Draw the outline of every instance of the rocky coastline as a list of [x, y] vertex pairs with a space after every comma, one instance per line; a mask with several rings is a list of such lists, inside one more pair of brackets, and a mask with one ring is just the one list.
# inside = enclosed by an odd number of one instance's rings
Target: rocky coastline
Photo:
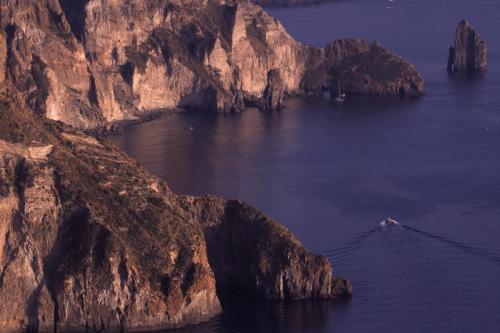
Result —
[[240, 201], [213, 197], [180, 196], [173, 193], [165, 182], [151, 175], [136, 162], [112, 145], [85, 132], [103, 128], [113, 129], [113, 123], [131, 124], [169, 109], [202, 109], [209, 112], [239, 112], [249, 105], [272, 111], [284, 108], [286, 96], [319, 94], [341, 81], [344, 90], [350, 95], [418, 96], [424, 93], [424, 81], [413, 65], [377, 44], [358, 39], [337, 40], [321, 48], [309, 47], [294, 40], [277, 20], [249, 0], [166, 1], [146, 2], [139, 0], [109, 2], [98, 0], [6, 0], [1, 2], [0, 61], [0, 305], [0, 328], [1, 332], [96, 331], [137, 331], [174, 328], [205, 321], [221, 313], [221, 297], [227, 290], [236, 290], [250, 297], [267, 300], [330, 299], [348, 297], [353, 293], [350, 282], [335, 275], [327, 258], [310, 253], [287, 229], [258, 210]]
[[111, 145], [68, 126], [36, 115], [25, 104], [24, 97], [9, 81], [0, 84], [0, 304], [7, 305], [0, 308], [0, 330], [4, 332], [95, 331], [137, 331], [172, 328], [206, 321], [222, 311], [218, 295], [227, 288], [233, 287], [259, 299], [277, 299], [332, 298], [348, 296], [353, 292], [350, 283], [332, 274], [332, 267], [326, 258], [309, 253], [289, 231], [257, 210], [241, 202], [212, 197], [203, 198], [176, 196], [164, 182], [151, 175], [130, 158]]
[[[199, 1], [162, 0], [147, 4], [141, 0], [106, 2], [95, 0], [61, 1], [5, 0], [2, 6], [1, 22], [8, 39], [7, 74], [12, 83], [24, 94], [27, 106], [38, 114], [83, 129], [102, 127], [114, 122], [136, 120], [163, 109], [199, 109], [210, 112], [239, 112], [249, 105], [265, 109], [280, 109], [286, 96], [314, 95], [335, 81], [337, 74], [360, 77], [368, 82], [361, 84], [348, 84], [349, 93], [375, 95], [421, 95], [424, 91], [424, 81], [416, 69], [403, 59], [380, 47], [369, 50], [370, 43], [360, 40], [339, 40], [323, 48], [309, 47], [293, 39], [279, 22], [249, 0]], [[379, 69], [378, 65], [385, 62], [392, 64]], [[346, 60], [337, 68], [341, 59]]]

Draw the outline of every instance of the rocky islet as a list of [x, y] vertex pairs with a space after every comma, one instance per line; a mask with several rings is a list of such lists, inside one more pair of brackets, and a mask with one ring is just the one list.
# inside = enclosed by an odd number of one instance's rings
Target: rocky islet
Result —
[[455, 33], [454, 42], [453, 46], [450, 47], [447, 69], [451, 72], [483, 72], [487, 70], [487, 59], [488, 55], [487, 46], [480, 36], [477, 30], [473, 28], [471, 24], [466, 20], [462, 20], [459, 24]]

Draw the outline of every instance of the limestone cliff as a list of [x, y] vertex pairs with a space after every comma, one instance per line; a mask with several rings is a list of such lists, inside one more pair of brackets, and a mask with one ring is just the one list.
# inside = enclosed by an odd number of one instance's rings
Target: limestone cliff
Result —
[[[82, 128], [95, 127], [111, 121], [140, 117], [158, 110], [178, 107], [226, 112], [240, 111], [246, 106], [281, 108], [283, 96], [319, 93], [338, 71], [327, 58], [328, 50], [309, 47], [294, 40], [277, 20], [268, 15], [262, 8], [246, 0], [157, 0], [118, 0], [114, 1], [92, 0], [0, 0], [2, 25], [7, 34], [8, 49], [7, 72], [16, 87], [22, 91], [30, 108], [49, 118]], [[361, 78], [371, 83], [350, 84], [352, 93], [394, 95], [393, 91], [423, 93], [423, 82], [417, 71], [402, 59], [388, 52], [365, 52], [361, 57], [357, 51], [349, 57], [349, 64], [340, 69], [348, 75], [359, 66], [364, 69], [360, 72], [355, 70], [353, 81]], [[384, 79], [386, 69], [392, 72], [387, 76], [399, 78], [387, 84], [377, 84]], [[374, 67], [372, 60], [378, 65], [387, 61], [405, 65]], [[417, 81], [421, 82], [413, 89], [407, 90]]]
[[108, 143], [86, 135], [61, 123], [48, 120], [26, 110], [22, 96], [8, 82], [0, 83], [0, 305], [0, 332], [72, 330], [80, 331], [135, 330], [176, 327], [205, 320], [221, 312], [217, 290], [225, 290], [229, 284], [263, 298], [290, 299], [313, 297], [329, 298], [350, 293], [350, 284], [332, 275], [332, 267], [325, 258], [312, 255], [285, 229], [256, 210], [241, 203], [214, 198], [187, 198], [174, 195], [165, 183], [150, 175], [133, 160]]
[[449, 50], [448, 67], [448, 71], [453, 72], [455, 71], [460, 72], [479, 72], [486, 71], [487, 67], [487, 48], [485, 43], [481, 38], [478, 32], [473, 28], [469, 22], [464, 20], [459, 23], [455, 34], [454, 45]]

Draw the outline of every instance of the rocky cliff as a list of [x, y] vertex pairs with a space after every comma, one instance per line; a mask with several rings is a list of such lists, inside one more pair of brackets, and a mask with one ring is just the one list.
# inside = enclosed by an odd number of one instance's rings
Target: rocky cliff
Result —
[[180, 197], [172, 193], [166, 184], [146, 172], [136, 162], [105, 142], [86, 135], [61, 123], [48, 120], [27, 110], [23, 96], [8, 82], [2, 82], [0, 89], [0, 332], [36, 331], [66, 331], [139, 330], [176, 327], [205, 320], [221, 312], [218, 294], [231, 287], [258, 297], [270, 299], [331, 298], [352, 293], [348, 282], [332, 275], [332, 268], [326, 258], [310, 254], [290, 232], [258, 211], [240, 202], [213, 198]]
[[[263, 9], [245, 0], [207, 0], [201, 1], [161, 0], [157, 1], [131, 0], [104, 1], [100, 0], [0, 0], [2, 28], [6, 31], [8, 48], [7, 69], [8, 76], [25, 97], [26, 104], [38, 114], [82, 128], [92, 128], [112, 121], [137, 118], [162, 109], [177, 108], [199, 109], [226, 112], [240, 111], [246, 106], [256, 106], [264, 108], [282, 108], [283, 96], [317, 94], [336, 75], [341, 75], [352, 93], [392, 95], [402, 93], [423, 94], [423, 80], [415, 69], [404, 60], [379, 47], [369, 52], [365, 41], [340, 41], [323, 49], [308, 47], [294, 40], [277, 20], [268, 15]], [[341, 68], [331, 67], [331, 49], [347, 43], [358, 47], [340, 49], [346, 61]]]
[[328, 44], [325, 49], [325, 58], [328, 72], [332, 81], [332, 94], [337, 93], [339, 83], [343, 92], [352, 95], [418, 96], [424, 92], [424, 82], [418, 73], [415, 67], [400, 57], [392, 53], [375, 42], [371, 43], [360, 39], [342, 39]]
[[459, 23], [455, 34], [454, 45], [449, 50], [448, 66], [447, 67], [449, 72], [479, 72], [486, 71], [487, 67], [487, 48], [485, 43], [481, 38], [478, 32], [473, 28], [469, 22], [464, 20]]
[[4, 81], [5, 79], [5, 67], [7, 55], [7, 44], [6, 37], [3, 31], [3, 30], [0, 29], [0, 83]]
[[332, 275], [331, 265], [325, 257], [312, 255], [302, 245], [288, 230], [259, 211], [238, 200], [225, 200], [214, 197], [182, 197], [182, 206], [193, 220], [200, 221], [204, 229], [208, 250], [208, 256], [214, 270], [218, 287], [222, 293], [231, 291], [253, 297], [268, 299], [287, 299], [326, 298], [346, 296], [352, 294], [352, 287], [348, 281]]

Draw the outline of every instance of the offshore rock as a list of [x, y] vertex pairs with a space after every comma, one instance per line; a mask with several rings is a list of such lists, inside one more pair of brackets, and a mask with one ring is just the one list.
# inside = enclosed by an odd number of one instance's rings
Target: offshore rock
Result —
[[328, 44], [325, 50], [326, 56], [327, 71], [331, 73], [332, 81], [332, 94], [337, 94], [339, 83], [343, 92], [352, 95], [417, 96], [424, 94], [424, 81], [414, 66], [409, 63], [402, 58], [392, 53], [375, 42], [371, 43], [360, 39], [341, 39]]
[[28, 111], [21, 94], [6, 81], [0, 84], [0, 302], [0, 332], [39, 331], [99, 331], [146, 330], [172, 328], [204, 321], [222, 312], [217, 291], [223, 292], [230, 283], [246, 291], [251, 291], [263, 298], [288, 299], [311, 297], [330, 298], [351, 292], [349, 283], [332, 275], [332, 268], [326, 258], [310, 254], [287, 230], [256, 210], [242, 203], [215, 198], [180, 197], [172, 193], [166, 184], [142, 169], [135, 161], [104, 141], [86, 135], [75, 129], [39, 116]]
[[[319, 93], [326, 82], [331, 81], [333, 72], [327, 58], [328, 49], [309, 47], [293, 39], [279, 22], [261, 8], [247, 0], [161, 0], [157, 1], [127, 0], [106, 1], [100, 0], [0, 0], [2, 28], [7, 32], [8, 55], [7, 64], [8, 76], [24, 96], [28, 106], [38, 114], [81, 128], [94, 128], [118, 120], [131, 120], [172, 108], [200, 109], [219, 112], [237, 112], [248, 106], [257, 105], [263, 108], [282, 108], [281, 94], [289, 96]], [[424, 89], [411, 89], [415, 74], [404, 60], [389, 53], [366, 52], [352, 55], [340, 71], [348, 75], [352, 70], [356, 78], [370, 81], [358, 84], [353, 81], [349, 86], [352, 93], [393, 95], [396, 88], [405, 87], [405, 93]], [[388, 61], [402, 66], [384, 66], [370, 69], [371, 59], [378, 65]]]
[[459, 24], [455, 34], [454, 45], [450, 47], [449, 54], [448, 65], [447, 69], [451, 72], [457, 71], [458, 72], [482, 72], [487, 70], [487, 48], [485, 43], [481, 38], [478, 32], [471, 26], [469, 22], [462, 20]]

